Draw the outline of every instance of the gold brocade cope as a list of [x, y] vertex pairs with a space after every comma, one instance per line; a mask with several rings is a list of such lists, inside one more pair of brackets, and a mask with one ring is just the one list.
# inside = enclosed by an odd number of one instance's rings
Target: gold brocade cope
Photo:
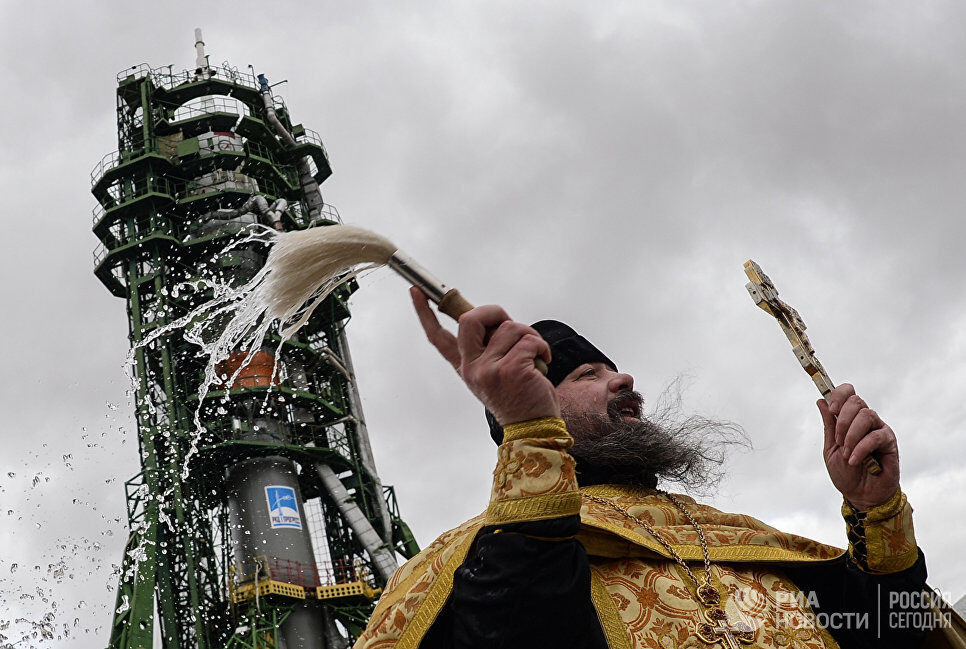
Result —
[[[581, 512], [582, 525], [578, 537], [587, 550], [591, 563], [594, 602], [610, 647], [697, 649], [704, 647], [749, 647], [761, 649], [839, 649], [833, 637], [818, 625], [805, 596], [782, 574], [781, 565], [832, 562], [843, 556], [843, 550], [780, 531], [749, 516], [727, 513], [699, 504], [685, 496], [676, 495], [704, 532], [713, 571], [690, 580], [681, 566], [674, 564], [674, 556], [636, 521], [604, 504], [585, 498]], [[652, 489], [617, 486], [596, 486], [580, 489], [582, 494], [603, 498], [655, 529], [681, 559], [695, 563], [690, 570], [701, 574], [704, 555], [696, 527], [669, 498]], [[748, 630], [741, 642], [725, 633], [726, 623], [712, 626], [713, 634], [699, 633], [708, 613], [699, 602], [697, 583], [710, 575], [714, 587], [723, 597], [721, 604], [726, 619]]]
[[423, 637], [437, 617], [452, 589], [453, 575], [465, 559], [471, 545], [483, 524], [482, 515], [468, 521], [459, 527], [444, 533], [417, 555], [397, 570], [387, 584], [370, 618], [367, 628], [355, 643], [354, 648], [380, 648], [417, 649]]
[[[797, 563], [834, 561], [843, 555], [844, 550], [796, 535], [782, 532], [750, 516], [723, 512], [708, 506], [698, 504], [687, 496], [677, 495], [704, 530], [708, 541], [711, 562]], [[585, 500], [581, 512], [582, 526], [578, 537], [585, 547], [589, 555], [608, 558], [672, 558], [666, 550], [646, 531], [624, 516], [602, 505]], [[697, 534], [686, 518], [667, 499], [653, 489], [605, 485], [581, 488], [580, 492], [606, 498], [658, 529], [678, 554], [685, 560], [701, 561], [703, 557]]]
[[[393, 575], [365, 631], [356, 643], [356, 648], [386, 648], [415, 649], [445, 604], [456, 568], [463, 562], [473, 540], [485, 524], [482, 515], [443, 535]], [[626, 594], [632, 608], [624, 606], [624, 596], [611, 582], [626, 582], [626, 575], [641, 572], [633, 565], [639, 558], [652, 565], [661, 566], [668, 553], [655, 541], [623, 516], [585, 501], [580, 512], [582, 521], [578, 536], [590, 556], [595, 585], [592, 595], [610, 640], [623, 624], [630, 631], [635, 625], [620, 621], [635, 605], [660, 611], [659, 602], [648, 603], [645, 589]], [[712, 561], [740, 563], [808, 563], [831, 561], [841, 556], [843, 550], [779, 531], [749, 516], [725, 513], [699, 504], [685, 496], [679, 496], [706, 532]], [[685, 560], [701, 561], [701, 548], [693, 528], [672, 504], [652, 490], [610, 486], [594, 486], [580, 491], [611, 499], [660, 530]], [[699, 613], [696, 605], [686, 611], [681, 604], [642, 628], [639, 637], [652, 636], [656, 629], [666, 634], [692, 628], [692, 621]], [[723, 576], [736, 588], [763, 582], [773, 589], [785, 580], [779, 576], [768, 576], [766, 571], [724, 571]], [[806, 647], [835, 647], [827, 635], [816, 630]], [[611, 646], [648, 646], [628, 638]], [[682, 588], [687, 586], [673, 573], [667, 573]], [[681, 601], [693, 600], [682, 591]], [[759, 646], [781, 646], [762, 642]], [[793, 589], [787, 582], [782, 588]]]
[[[483, 528], [506, 532], [512, 524], [580, 515], [579, 541], [586, 550], [591, 574], [591, 598], [610, 649], [719, 649], [723, 646], [756, 649], [838, 649], [838, 645], [812, 607], [814, 600], [786, 575], [786, 567], [840, 562], [845, 570], [844, 550], [792, 534], [784, 533], [750, 516], [723, 512], [681, 495], [673, 498], [652, 489], [617, 486], [595, 486], [579, 489], [573, 458], [566, 452], [573, 441], [560, 418], [543, 418], [506, 426], [487, 512], [444, 534], [403, 566], [390, 579], [355, 649], [418, 649], [452, 593], [455, 572], [474, 551], [475, 539]], [[863, 513], [843, 508], [852, 555], [867, 571], [888, 573], [906, 568], [918, 556], [908, 503], [900, 492], [887, 503]], [[924, 649], [966, 649], [961, 619], [951, 614], [952, 625], [929, 634]], [[719, 598], [712, 606], [705, 596], [713, 589]]]

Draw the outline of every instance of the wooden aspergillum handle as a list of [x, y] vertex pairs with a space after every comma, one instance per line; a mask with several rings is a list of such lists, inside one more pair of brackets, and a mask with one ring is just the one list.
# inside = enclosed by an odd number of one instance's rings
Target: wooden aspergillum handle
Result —
[[474, 305], [468, 302], [461, 294], [458, 289], [452, 288], [445, 293], [438, 303], [438, 310], [458, 322], [461, 315], [473, 309]]
[[[458, 321], [460, 316], [474, 308], [474, 305], [467, 301], [456, 288], [452, 288], [445, 293], [438, 304], [438, 310], [442, 313], [450, 317], [454, 320]], [[548, 368], [543, 359], [535, 358], [534, 363], [535, 368], [546, 376]]]

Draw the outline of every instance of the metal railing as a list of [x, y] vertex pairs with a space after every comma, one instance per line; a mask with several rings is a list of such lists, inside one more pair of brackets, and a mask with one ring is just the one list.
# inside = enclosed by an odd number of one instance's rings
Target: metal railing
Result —
[[319, 216], [316, 217], [310, 225], [314, 224], [321, 220], [326, 220], [333, 221], [339, 224], [343, 224], [342, 218], [337, 209], [334, 205], [327, 203], [321, 208]]
[[[117, 241], [117, 245], [110, 248], [103, 243], [99, 243], [93, 252], [94, 264], [95, 268], [115, 248], [143, 239], [152, 234], [159, 232], [184, 240], [192, 231], [191, 223], [180, 223], [170, 218], [166, 218], [164, 224], [160, 226], [147, 223], [142, 219], [137, 220], [134, 226], [135, 230], [133, 234], [123, 231], [114, 231], [112, 226], [112, 233]], [[323, 220], [327, 220], [342, 224], [342, 218], [335, 205], [326, 204], [322, 207], [319, 215], [312, 223], [305, 224], [302, 218], [299, 203], [289, 207], [295, 214], [296, 220], [305, 225], [314, 225]], [[92, 210], [92, 218], [94, 224], [98, 223], [107, 212], [102, 205], [98, 204]], [[239, 229], [246, 228], [248, 224], [240, 224]]]
[[[119, 84], [130, 78], [139, 79], [149, 76], [156, 87], [164, 88], [169, 90], [188, 83], [202, 81], [194, 71], [186, 69], [175, 72], [173, 66], [152, 67], [145, 62], [117, 72], [116, 79]], [[224, 64], [220, 66], [209, 66], [213, 77], [237, 85], [259, 90], [260, 84], [254, 74]], [[277, 109], [284, 109], [284, 102], [278, 97], [273, 96], [273, 101]]]
[[111, 232], [116, 240], [116, 245], [109, 247], [102, 242], [97, 246], [93, 252], [95, 268], [111, 251], [124, 246], [139, 242], [157, 234], [166, 235], [179, 240], [184, 240], [188, 233], [187, 225], [174, 217], [163, 213], [161, 214], [148, 214], [135, 219], [131, 222], [126, 222], [115, 230], [112, 225]]
[[92, 225], [96, 225], [103, 217], [106, 212], [105, 208], [99, 202], [92, 210]]
[[109, 251], [106, 245], [100, 242], [93, 252], [94, 262], [95, 269], [100, 264], [107, 255]]
[[279, 164], [275, 157], [267, 146], [261, 144], [251, 139], [247, 139], [244, 143], [244, 147], [249, 154], [252, 155], [269, 160], [272, 164], [277, 165]]
[[220, 96], [207, 96], [196, 99], [177, 108], [171, 121], [175, 123], [217, 112], [243, 116], [250, 116], [250, 110], [246, 104], [238, 99]]
[[[156, 151], [142, 151], [128, 152], [113, 151], [107, 154], [96, 164], [90, 173], [92, 187], [108, 172], [123, 163], [131, 162]], [[297, 181], [297, 174], [290, 166], [279, 162], [269, 148], [251, 139], [246, 139], [240, 144], [247, 156], [254, 156], [265, 159], [278, 169], [281, 174], [289, 183], [294, 185]], [[103, 215], [103, 211], [94, 215], [93, 223]], [[277, 195], [279, 189], [277, 185], [272, 185], [274, 191], [270, 193]], [[109, 188], [109, 192], [115, 200], [119, 200], [114, 194]], [[263, 180], [257, 176], [254, 176], [256, 180]], [[203, 185], [195, 185], [199, 187]]]
[[105, 155], [100, 162], [95, 165], [90, 174], [92, 186], [109, 170], [117, 166], [121, 160], [121, 155], [119, 151], [115, 151]]
[[315, 144], [321, 148], [327, 160], [328, 159], [328, 155], [320, 135], [315, 131], [306, 128], [304, 135], [300, 136], [296, 141], [306, 141]]
[[[115, 202], [115, 207], [128, 203], [150, 193], [159, 193], [175, 197], [184, 186], [184, 181], [174, 181], [167, 178], [149, 178], [132, 179], [128, 178], [120, 179], [107, 188], [107, 193]], [[92, 209], [92, 224], [96, 224], [104, 214], [105, 210], [101, 205]]]
[[364, 576], [352, 561], [338, 559], [334, 561], [318, 562], [301, 562], [293, 560], [262, 555], [241, 563], [237, 563], [232, 566], [232, 576], [234, 581], [238, 582], [241, 575], [250, 574], [253, 580], [256, 573], [259, 580], [272, 580], [307, 588], [348, 583], [358, 581]]

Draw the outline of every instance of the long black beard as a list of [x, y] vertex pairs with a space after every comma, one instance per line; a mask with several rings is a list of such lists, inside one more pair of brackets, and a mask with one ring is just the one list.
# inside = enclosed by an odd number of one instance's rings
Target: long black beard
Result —
[[723, 476], [722, 467], [729, 445], [749, 446], [740, 425], [697, 416], [680, 417], [680, 396], [675, 383], [660, 398], [657, 411], [644, 416], [640, 422], [627, 421], [620, 415], [620, 409], [635, 400], [639, 408], [643, 401], [639, 393], [628, 391], [620, 393], [609, 404], [608, 415], [576, 414], [564, 410], [563, 417], [575, 442], [570, 452], [577, 461], [578, 481], [581, 486], [596, 484], [617, 484], [655, 488], [660, 480], [681, 485], [689, 491], [701, 493], [713, 489]]

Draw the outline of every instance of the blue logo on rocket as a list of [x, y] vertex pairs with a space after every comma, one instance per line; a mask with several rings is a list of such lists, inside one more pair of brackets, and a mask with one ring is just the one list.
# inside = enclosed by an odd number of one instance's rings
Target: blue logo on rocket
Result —
[[286, 486], [266, 486], [265, 489], [270, 519], [272, 528], [286, 528], [303, 529], [294, 488]]

